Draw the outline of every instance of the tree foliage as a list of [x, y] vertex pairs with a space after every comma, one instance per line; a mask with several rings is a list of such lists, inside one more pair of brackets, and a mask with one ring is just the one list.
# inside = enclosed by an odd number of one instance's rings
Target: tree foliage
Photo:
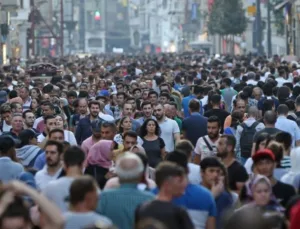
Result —
[[243, 9], [243, 5], [241, 0], [215, 0], [209, 18], [208, 27], [209, 31], [212, 35], [216, 34], [223, 35], [235, 35], [243, 33], [246, 29], [247, 25], [247, 19], [245, 15], [245, 10]]

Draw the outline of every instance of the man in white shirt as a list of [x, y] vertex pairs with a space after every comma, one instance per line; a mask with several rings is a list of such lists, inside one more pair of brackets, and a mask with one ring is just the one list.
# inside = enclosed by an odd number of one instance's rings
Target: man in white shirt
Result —
[[278, 82], [277, 87], [282, 87], [284, 83], [290, 82], [288, 79], [287, 74], [284, 69], [280, 69], [279, 72], [279, 76], [280, 77], [276, 78], [277, 84]]
[[36, 173], [35, 178], [36, 183], [37, 187], [41, 190], [43, 190], [49, 182], [58, 178], [62, 171], [61, 158], [62, 153], [64, 148], [62, 143], [55, 141], [50, 140], [46, 143], [45, 148], [46, 162], [46, 166], [41, 170]]
[[162, 104], [157, 104], [154, 108], [154, 115], [156, 118], [161, 130], [161, 138], [164, 140], [165, 144], [165, 148], [167, 153], [174, 151], [175, 145], [174, 143], [177, 143], [180, 139], [180, 130], [178, 125], [176, 121], [170, 119], [165, 116], [164, 108]]
[[69, 208], [65, 198], [69, 196], [69, 191], [71, 184], [75, 178], [82, 175], [83, 168], [83, 164], [85, 159], [85, 154], [79, 147], [73, 146], [67, 150], [63, 155], [64, 169], [66, 173], [66, 176], [50, 182], [46, 186], [43, 190], [43, 194], [50, 200], [58, 206], [62, 212], [66, 212]]

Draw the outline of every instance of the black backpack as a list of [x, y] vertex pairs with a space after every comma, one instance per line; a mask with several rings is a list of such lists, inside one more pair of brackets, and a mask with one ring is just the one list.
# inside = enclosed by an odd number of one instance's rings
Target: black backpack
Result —
[[256, 132], [256, 128], [259, 123], [260, 122], [255, 121], [249, 128], [245, 123], [240, 124], [243, 129], [240, 140], [241, 156], [245, 158], [249, 158], [251, 155], [252, 148], [254, 136]]

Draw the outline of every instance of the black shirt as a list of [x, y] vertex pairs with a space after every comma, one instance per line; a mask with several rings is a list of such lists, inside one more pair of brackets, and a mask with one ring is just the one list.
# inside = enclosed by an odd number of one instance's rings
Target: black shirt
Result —
[[[280, 204], [284, 207], [286, 207], [286, 205], [292, 196], [296, 195], [296, 192], [293, 186], [277, 181], [275, 185], [272, 187], [272, 191], [275, 197]], [[246, 187], [244, 186], [241, 191], [240, 198], [241, 202], [243, 202], [247, 201], [248, 195], [247, 197], [246, 191]]]
[[156, 220], [162, 223], [169, 229], [192, 229], [195, 227], [194, 226], [186, 211], [182, 208], [173, 204], [170, 202], [165, 202], [158, 200], [155, 200], [148, 202], [141, 205], [136, 209], [135, 214], [135, 219], [136, 223], [140, 222], [141, 220], [151, 218]]
[[223, 129], [225, 120], [230, 114], [230, 113], [222, 109], [211, 109], [207, 111], [206, 111], [204, 115], [204, 116], [208, 118], [212, 116], [217, 116], [220, 121], [221, 125], [221, 133], [223, 133]]
[[103, 189], [107, 181], [106, 177], [105, 177], [106, 175], [109, 171], [109, 169], [105, 168], [95, 165], [88, 165], [84, 173], [91, 176], [96, 179], [97, 182], [100, 188]]
[[239, 182], [246, 182], [248, 179], [248, 175], [246, 170], [243, 165], [239, 163], [239, 162], [235, 160], [227, 169], [228, 172], [229, 186], [231, 190], [236, 191], [237, 189], [236, 183]]

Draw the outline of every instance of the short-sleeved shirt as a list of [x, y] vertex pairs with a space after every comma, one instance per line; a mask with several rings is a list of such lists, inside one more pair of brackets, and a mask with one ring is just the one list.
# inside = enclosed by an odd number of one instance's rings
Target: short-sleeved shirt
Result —
[[[211, 140], [207, 134], [206, 136], [202, 137], [199, 138], [196, 144], [195, 151], [196, 154], [200, 155], [201, 160], [202, 160], [207, 157], [214, 156], [216, 156], [217, 152], [217, 141], [213, 142]], [[204, 139], [204, 138], [206, 139], [208, 144], [207, 145]]]
[[177, 122], [171, 119], [167, 118], [165, 118], [165, 120], [160, 123], [159, 124], [161, 131], [161, 138], [164, 140], [166, 152], [170, 152], [174, 151], [175, 145], [174, 133], [175, 134], [180, 134], [180, 130], [178, 125]]
[[279, 116], [277, 119], [276, 124], [275, 122], [275, 127], [279, 129], [280, 130], [290, 133], [292, 137], [292, 147], [295, 147], [295, 142], [299, 140], [300, 140], [300, 129], [296, 123], [297, 122], [293, 122], [295, 121], [290, 120], [283, 116]]
[[248, 174], [244, 166], [237, 161], [234, 161], [227, 169], [228, 172], [229, 186], [231, 190], [236, 191], [237, 189], [236, 183], [239, 182], [241, 182], [242, 183], [247, 181], [248, 179]]

